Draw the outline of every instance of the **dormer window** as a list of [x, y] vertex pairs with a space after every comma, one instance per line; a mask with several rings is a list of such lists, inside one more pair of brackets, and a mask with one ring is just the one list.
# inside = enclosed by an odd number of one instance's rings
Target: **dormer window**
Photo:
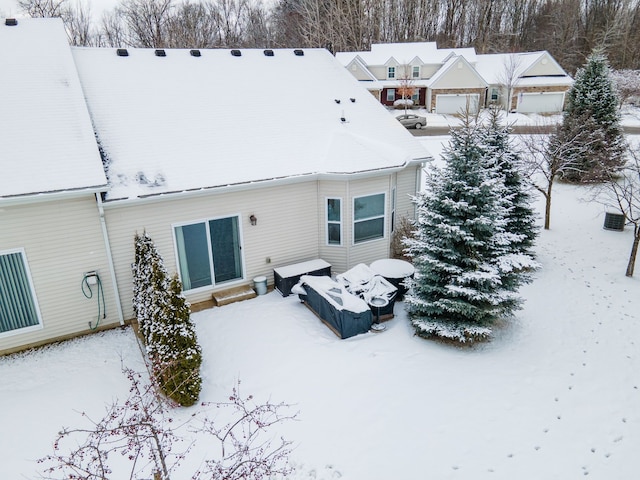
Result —
[[420, 67], [418, 66], [412, 66], [412, 78], [417, 79], [415, 78], [420, 78]]
[[394, 66], [390, 66], [389, 68], [388, 66], [388, 78], [390, 79], [394, 79], [395, 77], [395, 72], [396, 68]]

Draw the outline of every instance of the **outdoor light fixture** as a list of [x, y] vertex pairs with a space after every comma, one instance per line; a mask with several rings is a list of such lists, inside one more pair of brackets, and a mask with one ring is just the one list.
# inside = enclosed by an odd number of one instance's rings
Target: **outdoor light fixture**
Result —
[[256, 216], [252, 214], [249, 218], [251, 225], [253, 226], [257, 225], [257, 220]]

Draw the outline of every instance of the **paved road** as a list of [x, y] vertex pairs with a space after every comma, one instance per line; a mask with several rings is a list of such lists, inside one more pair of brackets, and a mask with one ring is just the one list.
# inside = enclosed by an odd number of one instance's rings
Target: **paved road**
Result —
[[[421, 129], [408, 129], [413, 135], [418, 137], [423, 136], [433, 136], [446, 135], [449, 133], [450, 127], [446, 126], [434, 126], [432, 127], [428, 126]], [[512, 128], [512, 133], [517, 134], [549, 133], [552, 131], [552, 126], [545, 127], [525, 125], [514, 125]], [[623, 126], [624, 132], [627, 134], [633, 134], [635, 135], [640, 134], [640, 126]]]

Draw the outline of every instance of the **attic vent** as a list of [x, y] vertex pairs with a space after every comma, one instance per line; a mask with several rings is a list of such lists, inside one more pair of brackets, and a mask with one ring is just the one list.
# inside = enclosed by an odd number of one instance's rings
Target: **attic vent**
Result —
[[166, 51], [163, 49], [156, 49], [155, 52], [155, 56], [160, 57], [166, 57]]
[[336, 104], [340, 104], [341, 102], [341, 100], [339, 99], [334, 99], [334, 100]]
[[17, 23], [17, 19], [13, 18], [6, 18], [5, 21], [5, 25], [8, 26], [17, 26], [18, 22]]
[[294, 49], [294, 54], [297, 56], [304, 56], [304, 51], [300, 49], [296, 49], [295, 51]]
[[240, 50], [234, 50], [236, 49], [232, 50], [230, 52], [232, 56], [239, 57], [242, 55]]
[[117, 52], [117, 56], [126, 57], [129, 55], [127, 49], [117, 49], [116, 54]]
[[273, 50], [269, 49], [265, 50], [263, 51], [265, 52], [263, 52], [265, 56], [272, 57], [274, 56], [274, 54]]
[[190, 55], [194, 57], [200, 57], [201, 55], [201, 54], [200, 50], [195, 49], [191, 49], [193, 50], [190, 50]]
[[352, 97], [351, 99], [350, 97], [350, 101], [353, 103], [357, 102], [356, 101], [356, 99]]
[[340, 117], [341, 122], [344, 123], [346, 122], [346, 118], [343, 116], [344, 117]]

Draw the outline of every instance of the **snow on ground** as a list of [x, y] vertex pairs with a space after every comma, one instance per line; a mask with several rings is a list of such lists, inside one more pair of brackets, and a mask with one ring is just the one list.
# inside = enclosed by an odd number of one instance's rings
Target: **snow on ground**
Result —
[[[542, 232], [537, 249], [542, 268], [533, 283], [521, 289], [527, 303], [516, 319], [498, 332], [493, 342], [473, 348], [457, 348], [414, 337], [401, 304], [396, 304], [396, 318], [387, 322], [387, 331], [340, 340], [293, 296], [283, 298], [275, 291], [251, 300], [193, 314], [204, 355], [202, 401], [224, 400], [238, 378], [244, 394], [253, 394], [258, 400], [294, 403], [300, 420], [279, 425], [276, 431], [297, 444], [291, 460], [297, 469], [292, 479], [386, 480], [423, 478], [478, 480], [485, 479], [534, 480], [587, 478], [610, 480], [638, 478], [640, 436], [640, 279], [623, 276], [633, 235], [628, 227], [623, 233], [603, 230], [603, 207], [581, 200], [588, 194], [584, 188], [559, 184], [555, 187], [551, 230]], [[52, 441], [61, 426], [80, 426], [79, 410], [98, 416], [115, 398], [125, 399], [128, 385], [120, 372], [121, 362], [139, 370], [143, 368], [131, 331], [114, 330], [19, 355], [0, 358], [0, 422], [2, 426], [0, 479], [36, 478], [36, 459], [50, 453]], [[200, 459], [192, 458], [184, 464], [185, 470], [199, 466]]]

